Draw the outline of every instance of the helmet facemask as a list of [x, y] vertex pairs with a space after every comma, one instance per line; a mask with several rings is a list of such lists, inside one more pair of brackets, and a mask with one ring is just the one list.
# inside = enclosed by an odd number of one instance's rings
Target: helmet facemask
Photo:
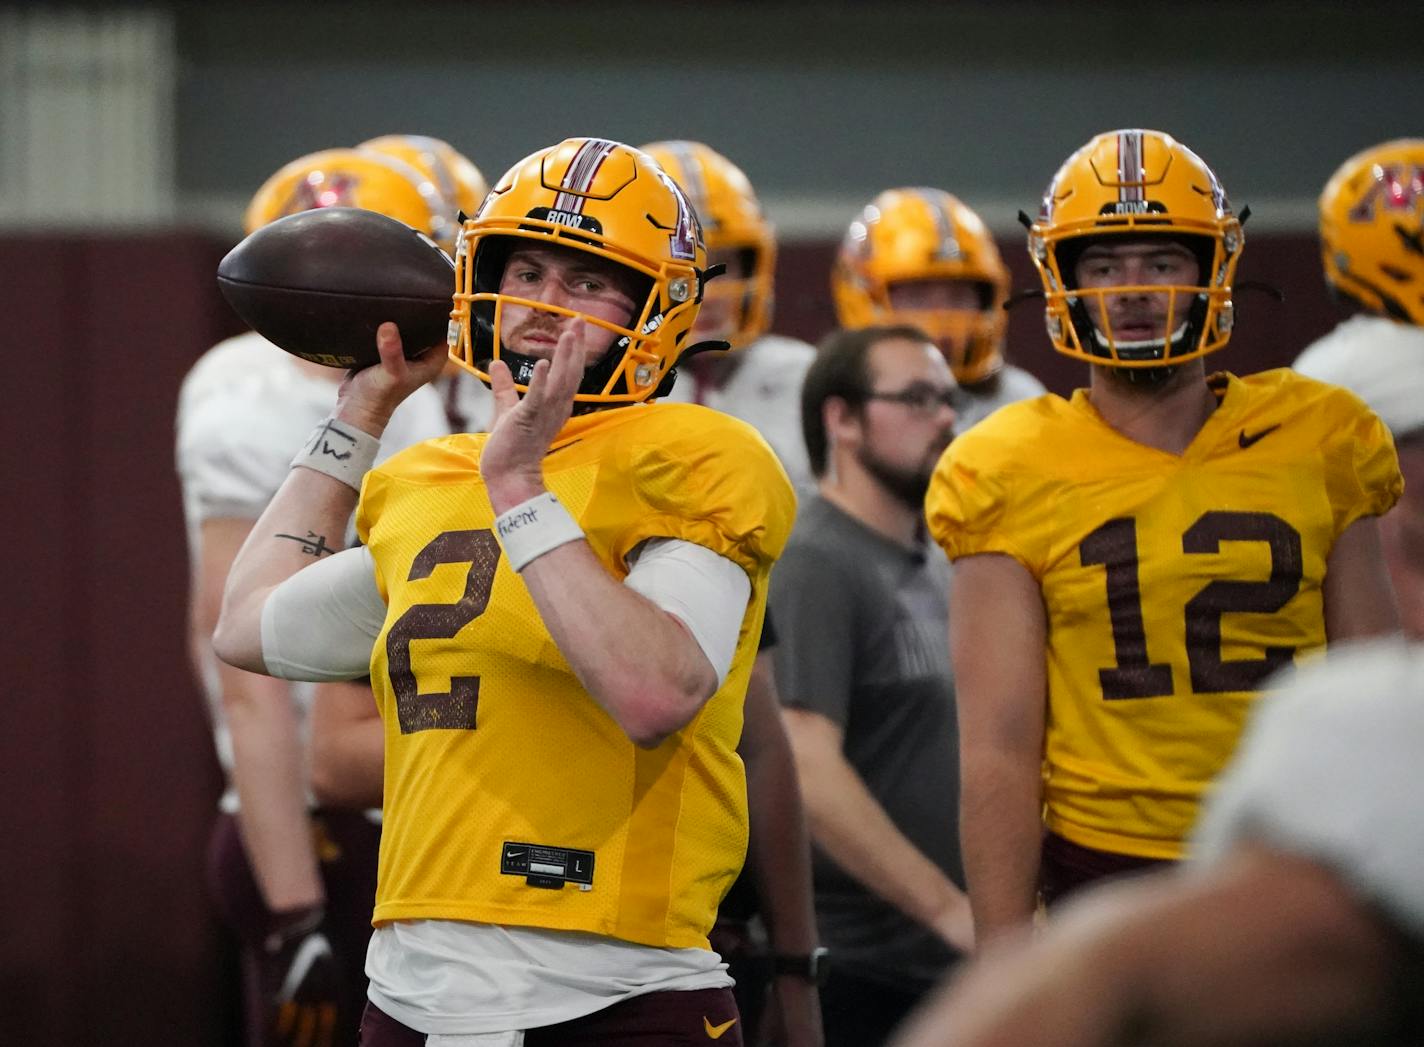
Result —
[[[528, 220], [504, 233], [472, 233], [468, 224], [456, 256], [457, 284], [450, 333], [451, 358], [489, 384], [488, 364], [498, 358], [506, 363], [520, 392], [526, 391], [538, 359], [503, 346], [501, 336], [506, 306], [522, 306], [557, 317], [573, 317], [609, 332], [608, 348], [587, 368], [575, 398], [575, 412], [596, 404], [642, 401], [652, 396], [678, 355], [663, 345], [662, 329], [669, 319], [700, 307], [700, 280], [695, 272], [659, 281], [658, 274], [636, 260], [621, 256], [590, 236], [569, 233], [553, 222]], [[637, 276], [633, 315], [623, 324], [500, 291], [506, 263], [521, 243], [579, 250], [623, 267]], [[666, 296], [658, 295], [659, 286], [667, 286]]]
[[[972, 386], [993, 376], [1002, 366], [1001, 350], [1007, 319], [1002, 306], [1002, 297], [997, 286], [989, 281], [953, 276], [892, 281], [867, 290], [875, 309], [876, 321], [881, 324], [913, 326], [924, 332], [944, 356], [959, 384]], [[942, 280], [971, 285], [977, 299], [975, 307], [925, 306], [908, 306], [894, 301], [895, 287], [906, 284], [936, 283]]]

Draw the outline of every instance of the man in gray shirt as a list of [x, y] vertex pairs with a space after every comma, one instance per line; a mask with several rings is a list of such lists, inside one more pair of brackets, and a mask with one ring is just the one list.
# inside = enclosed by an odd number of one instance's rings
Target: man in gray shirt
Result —
[[921, 505], [934, 464], [952, 436], [954, 381], [941, 355], [916, 328], [885, 327], [835, 333], [825, 342], [806, 376], [802, 399], [803, 429], [819, 492], [805, 505], [772, 581], [771, 602], [778, 630], [775, 666], [814, 842], [816, 907], [821, 936], [832, 952], [822, 999], [826, 1044], [878, 1045], [972, 941], [972, 923], [965, 894], [957, 840], [957, 739], [947, 632], [946, 563], [924, 539]]

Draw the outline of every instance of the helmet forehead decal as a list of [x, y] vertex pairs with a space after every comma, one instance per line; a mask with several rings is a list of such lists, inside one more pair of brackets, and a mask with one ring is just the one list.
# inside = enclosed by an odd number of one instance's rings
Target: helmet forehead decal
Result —
[[955, 228], [943, 195], [930, 189], [912, 189], [912, 193], [926, 205], [935, 227], [935, 241], [934, 258], [938, 261], [959, 261], [963, 253], [955, 232]]
[[1374, 220], [1378, 208], [1382, 206], [1387, 211], [1410, 212], [1419, 203], [1424, 202], [1424, 165], [1399, 163], [1375, 164], [1369, 171], [1370, 178], [1368, 186], [1358, 203], [1348, 212], [1348, 219], [1353, 222], [1369, 222]]
[[554, 210], [574, 214], [581, 214], [585, 197], [603, 163], [617, 147], [618, 143], [602, 139], [587, 139], [579, 147], [560, 184], [560, 191], [557, 195], [553, 206]]
[[354, 174], [341, 171], [313, 171], [295, 185], [290, 195], [283, 205], [280, 213], [285, 216], [317, 208], [336, 206], [350, 206], [360, 181]]

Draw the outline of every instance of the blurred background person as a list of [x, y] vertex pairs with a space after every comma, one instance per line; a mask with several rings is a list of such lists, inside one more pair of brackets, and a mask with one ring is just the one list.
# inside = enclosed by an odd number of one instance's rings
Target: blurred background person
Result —
[[1038, 940], [1005, 941], [969, 966], [895, 1040], [897, 1047], [1118, 1047], [1183, 1044], [1229, 1047], [1417, 1044], [1424, 1033], [1424, 881], [1420, 875], [1424, 830], [1416, 783], [1418, 755], [1424, 747], [1424, 647], [1379, 641], [1345, 648], [1271, 683], [1272, 692], [1258, 704], [1239, 751], [1206, 804], [1188, 865], [1088, 891], [1068, 905]]
[[[419, 172], [438, 189], [445, 206], [441, 212], [433, 216], [432, 237], [441, 248], [453, 257], [460, 225], [459, 216], [473, 217], [488, 192], [488, 183], [479, 168], [466, 156], [445, 140], [427, 135], [386, 134], [363, 141], [356, 148], [394, 158]], [[493, 398], [487, 386], [465, 370], [452, 364], [436, 387], [444, 404], [451, 433], [487, 431], [493, 412]]]
[[802, 397], [805, 439], [820, 491], [806, 500], [772, 582], [771, 603], [779, 636], [774, 655], [778, 684], [812, 833], [817, 921], [831, 958], [821, 996], [826, 1044], [865, 1047], [879, 1044], [973, 941], [963, 882], [955, 814], [958, 783], [953, 679], [946, 637], [948, 608], [942, 556], [926, 546], [921, 506], [934, 464], [954, 433], [954, 380], [939, 350], [914, 327], [869, 327], [828, 336], [806, 376]]
[[772, 316], [777, 248], [775, 234], [746, 175], [728, 159], [699, 141], [667, 140], [642, 147], [680, 184], [702, 221], [708, 248], [709, 266], [722, 264], [726, 272], [709, 282], [692, 337], [695, 341], [725, 341], [729, 351], [702, 351], [680, 363], [678, 379], [664, 401], [701, 403], [741, 419], [755, 427], [773, 448], [798, 491], [805, 492], [814, 486], [800, 429], [799, 397], [803, 375], [816, 353], [813, 347], [799, 340], [769, 333]]
[[[330, 412], [345, 371], [301, 361], [250, 332], [219, 343], [201, 357], [184, 380], [178, 404], [176, 449], [191, 567], [189, 648], [208, 701], [218, 754], [228, 780], [208, 848], [209, 887], [228, 926], [241, 942], [247, 1043], [253, 1047], [282, 1043], [353, 1043], [365, 995], [364, 956], [373, 904], [379, 824], [358, 810], [313, 809], [303, 754], [307, 716], [317, 691], [328, 690], [326, 700], [375, 706], [369, 687], [357, 684], [295, 685], [233, 668], [215, 659], [211, 639], [231, 563], [316, 423]], [[357, 207], [378, 211], [432, 235], [448, 210], [432, 184], [401, 161], [351, 149], [332, 149], [300, 157], [277, 171], [255, 194], [245, 219], [247, 233], [287, 215], [318, 207]], [[438, 396], [428, 388], [402, 405], [383, 441], [382, 455], [447, 431]]]
[[1380, 524], [1384, 553], [1399, 603], [1403, 628], [1413, 638], [1424, 639], [1424, 138], [1396, 140], [1366, 149], [1344, 162], [1327, 183], [1319, 199], [1320, 243], [1326, 281], [1340, 300], [1361, 310], [1304, 350], [1293, 366], [1301, 373], [1348, 388], [1366, 401], [1392, 431], [1405, 481], [1404, 492], [1397, 506], [1383, 517]]
[[852, 221], [842, 241], [831, 276], [832, 295], [840, 326], [851, 329], [877, 324], [909, 324], [926, 332], [945, 356], [960, 390], [956, 403], [957, 431], [964, 431], [1004, 404], [1041, 395], [1046, 390], [1036, 377], [1004, 360], [1004, 348], [1008, 319], [1006, 312], [1010, 278], [993, 238], [980, 216], [947, 191], [930, 188], [895, 188], [880, 193]]

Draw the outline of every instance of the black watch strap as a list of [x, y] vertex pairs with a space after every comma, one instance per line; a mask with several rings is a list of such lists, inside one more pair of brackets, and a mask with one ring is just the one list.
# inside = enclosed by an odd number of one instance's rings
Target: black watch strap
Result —
[[806, 954], [774, 954], [772, 958], [773, 962], [773, 972], [775, 976], [791, 976], [805, 979], [819, 985], [823, 983], [829, 966], [829, 951], [824, 947], [819, 947]]

